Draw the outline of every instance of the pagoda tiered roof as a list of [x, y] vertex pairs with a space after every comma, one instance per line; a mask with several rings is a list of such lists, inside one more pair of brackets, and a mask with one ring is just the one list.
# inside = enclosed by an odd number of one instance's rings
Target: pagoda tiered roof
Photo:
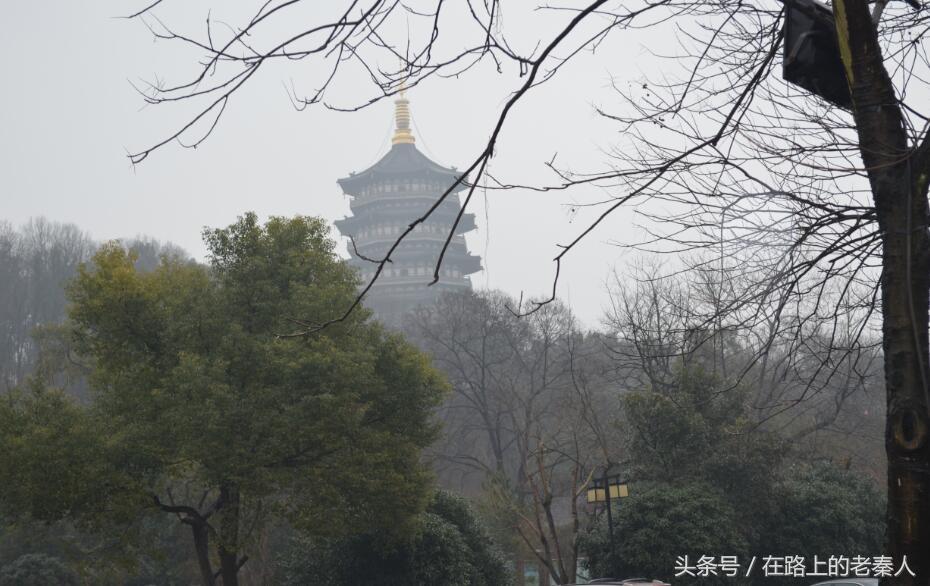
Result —
[[[397, 143], [376, 163], [362, 171], [338, 180], [339, 184], [346, 194], [357, 195], [362, 188], [370, 184], [385, 180], [398, 179], [404, 179], [412, 177], [434, 177], [439, 181], [450, 185], [462, 174], [455, 169], [445, 167], [433, 161], [417, 149], [414, 143]], [[458, 192], [466, 187], [464, 181], [456, 185], [452, 192]]]
[[[409, 103], [402, 93], [395, 103], [396, 128], [391, 149], [372, 166], [337, 181], [344, 193], [350, 196], [351, 215], [335, 222], [340, 232], [355, 244], [350, 249], [350, 264], [358, 268], [363, 281], [373, 278], [375, 267], [369, 259], [383, 258], [390, 251], [390, 261], [373, 285], [364, 302], [386, 323], [395, 323], [415, 307], [433, 302], [443, 292], [468, 290], [472, 287], [468, 275], [481, 270], [480, 256], [470, 254], [463, 234], [476, 228], [474, 213], [463, 213], [458, 193], [467, 187], [460, 171], [437, 164], [417, 149], [410, 128]], [[419, 222], [403, 241], [392, 250], [401, 234], [437, 202], [451, 188], [450, 193], [425, 221]], [[439, 281], [431, 286], [435, 268], [457, 217], [457, 223], [439, 270]]]

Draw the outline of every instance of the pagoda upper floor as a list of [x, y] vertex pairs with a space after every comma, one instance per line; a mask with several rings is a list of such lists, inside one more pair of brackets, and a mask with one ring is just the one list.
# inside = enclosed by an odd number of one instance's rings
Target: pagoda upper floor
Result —
[[[371, 260], [383, 258], [412, 223], [423, 217], [440, 200], [444, 200], [393, 249], [389, 265], [385, 266], [366, 299], [366, 303], [386, 322], [398, 323], [404, 313], [437, 297], [443, 291], [472, 287], [467, 275], [481, 270], [480, 257], [469, 253], [463, 234], [475, 228], [475, 215], [462, 212], [459, 192], [469, 187], [460, 172], [434, 162], [417, 149], [410, 127], [409, 103], [403, 93], [395, 102], [396, 127], [390, 150], [372, 166], [337, 181], [344, 193], [350, 196], [351, 215], [335, 222], [338, 230], [352, 241], [350, 262], [358, 268], [363, 279], [372, 278], [378, 263]], [[432, 274], [454, 225], [454, 229], [440, 267], [438, 283], [430, 287]]]

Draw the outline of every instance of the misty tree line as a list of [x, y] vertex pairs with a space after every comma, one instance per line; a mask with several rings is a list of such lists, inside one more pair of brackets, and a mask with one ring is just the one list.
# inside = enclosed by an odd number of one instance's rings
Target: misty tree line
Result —
[[[564, 304], [551, 303], [521, 318], [517, 300], [492, 290], [449, 296], [409, 317], [404, 332], [446, 377], [452, 389], [438, 409], [443, 429], [426, 452], [442, 487], [468, 496], [511, 559], [536, 559], [559, 584], [573, 581], [579, 561], [599, 575], [644, 573], [666, 578], [679, 553], [835, 554], [855, 550], [880, 552], [881, 496], [869, 478], [880, 476], [882, 408], [878, 349], [867, 345], [836, 355], [836, 335], [802, 324], [804, 336], [773, 345], [755, 320], [740, 321], [719, 310], [724, 283], [735, 298], [746, 294], [720, 271], [663, 277], [659, 266], [648, 266], [614, 278], [610, 305], [598, 330], [584, 329]], [[215, 328], [210, 308], [191, 310], [202, 296], [210, 297], [206, 273], [176, 248], [146, 239], [102, 249], [77, 228], [36, 219], [19, 230], [3, 228], [4, 345], [2, 370], [7, 390], [27, 385], [31, 374], [84, 403], [93, 403], [86, 376], [95, 369], [136, 403], [106, 412], [122, 419], [122, 409], [149, 409], [153, 436], [141, 435], [142, 450], [179, 450], [191, 459], [186, 443], [205, 425], [187, 419], [189, 413], [222, 397], [185, 383], [218, 375], [200, 362], [239, 356], [196, 342], [187, 321], [204, 319]], [[151, 569], [142, 583], [173, 584], [195, 573], [199, 558], [203, 583], [270, 583], [290, 575], [294, 584], [325, 567], [332, 585], [365, 579], [352, 571], [363, 557], [402, 584], [418, 574], [424, 582], [470, 585], [505, 583], [500, 556], [473, 545], [487, 540], [459, 504], [439, 496], [422, 513], [415, 539], [393, 554], [371, 557], [381, 536], [371, 528], [372, 510], [350, 523], [333, 521], [349, 533], [293, 539], [291, 528], [271, 521], [252, 487], [242, 493], [252, 495], [228, 514], [230, 482], [221, 465], [210, 473], [222, 482], [205, 490], [199, 506], [181, 506], [179, 500], [196, 499], [195, 480], [169, 466], [161, 471], [155, 508], [182, 517], [181, 525], [147, 514], [141, 522], [118, 521], [149, 543], [120, 553]], [[100, 583], [113, 579], [92, 566], [121, 549], [113, 534], [88, 538], [88, 528], [59, 509], [82, 505], [68, 490], [42, 505], [52, 525], [41, 531], [24, 519], [10, 520], [0, 541], [0, 565], [34, 563], [33, 550], [73, 560]], [[273, 267], [274, 247], [256, 249], [247, 265], [235, 262], [257, 238], [285, 238], [292, 224], [277, 222], [246, 238], [259, 227], [247, 223], [207, 234], [215, 276], [228, 283], [232, 311], [250, 307], [281, 280], [319, 279], [297, 266]], [[49, 413], [43, 424], [80, 434], [60, 445], [61, 457], [110, 471], [111, 462], [95, 460], [94, 415], [71, 405], [66, 398], [42, 391], [22, 405]], [[612, 550], [606, 539], [603, 512], [584, 505], [584, 489], [607, 468], [630, 482], [632, 496], [616, 508], [619, 539]], [[286, 305], [276, 305], [258, 328], [249, 308], [242, 323], [256, 329], [255, 351], [267, 357], [282, 353], [277, 369], [285, 373], [301, 355], [269, 342], [280, 330]], [[215, 535], [192, 557], [186, 527], [208, 522], [207, 496], [247, 534]], [[77, 276], [81, 285], [72, 291], [72, 319], [115, 337], [101, 350], [74, 348], [76, 331], [63, 327], [67, 302], [63, 286]], [[309, 290], [303, 310], [325, 319], [352, 290]], [[125, 369], [125, 361], [169, 365], [181, 354], [194, 361], [179, 365], [182, 380]], [[138, 289], [140, 307], [120, 317], [121, 304], [102, 306], [108, 288], [119, 282], [122, 291]], [[277, 403], [263, 393], [249, 413], [283, 425]], [[385, 507], [412, 512], [424, 506], [421, 489], [410, 486], [406, 504], [401, 492]], [[165, 383], [190, 397], [178, 405], [138, 391], [164, 392]], [[264, 468], [228, 459], [240, 480]], [[179, 304], [175, 313], [155, 319], [146, 312]], [[133, 453], [111, 473], [118, 487], [125, 462], [137, 467]], [[139, 342], [149, 350], [124, 356], [123, 346]], [[159, 417], [179, 436], [166, 444]], [[36, 503], [30, 488], [20, 495], [24, 509]], [[305, 417], [289, 433], [314, 428]], [[412, 413], [428, 404], [417, 399], [403, 411]], [[223, 563], [225, 574], [212, 576], [214, 563]], [[459, 569], [437, 578], [438, 566]], [[210, 470], [218, 465], [205, 458], [198, 466]], [[197, 295], [174, 299], [189, 286]], [[655, 526], [675, 526], [675, 531], [656, 532]], [[320, 429], [322, 445], [333, 439]], [[80, 272], [88, 261], [96, 272]], [[339, 466], [352, 470], [351, 458]]]
[[[327, 224], [318, 218], [272, 218], [262, 225], [252, 213], [225, 228], [204, 231], [208, 262], [198, 263], [164, 246], [154, 265], [145, 265], [142, 254], [118, 241], [99, 245], [87, 262], [65, 266], [66, 320], [41, 324], [31, 368], [0, 401], [0, 583], [4, 586], [53, 583], [122, 584], [301, 584], [315, 562], [326, 559], [328, 584], [358, 583], [360, 549], [352, 540], [374, 540], [381, 583], [505, 584], [505, 562], [466, 502], [436, 490], [420, 454], [438, 435], [433, 413], [448, 386], [426, 357], [400, 336], [385, 330], [364, 311], [310, 339], [288, 339], [291, 316], [324, 321], [356, 293], [357, 279], [351, 268], [337, 257]], [[16, 318], [24, 322], [35, 313], [27, 310]]]
[[[65, 284], [75, 276], [80, 265], [90, 260], [99, 245], [90, 235], [74, 225], [57, 223], [43, 218], [34, 218], [17, 228], [5, 221], [0, 222], [0, 322], [0, 388], [7, 390], [20, 384], [37, 367], [39, 358], [39, 344], [43, 341], [42, 328], [56, 325], [66, 317], [66, 301]], [[155, 269], [162, 254], [187, 255], [176, 246], [145, 237], [124, 239], [125, 246], [137, 254], [137, 266], [143, 270]]]
[[[707, 310], [719, 305], [720, 274], [685, 272], [663, 278], [660, 265], [649, 265], [614, 275], [609, 304], [599, 329], [584, 329], [564, 304], [554, 302], [520, 318], [518, 300], [494, 291], [448, 296], [412, 316], [404, 325], [408, 336], [428, 352], [453, 385], [453, 396], [441, 407], [444, 434], [431, 453], [443, 483], [478, 499], [501, 521], [499, 537], [523, 558], [538, 561], [558, 583], [573, 582], [578, 561], [584, 557], [597, 575], [638, 575], [649, 571], [668, 580], [675, 556], [683, 552], [736, 551], [766, 555], [785, 548], [811, 553], [860, 547], [881, 550], [881, 498], [883, 407], [879, 349], [864, 344], [842, 354], [836, 336], [811, 324], [803, 326], [803, 344], [792, 338], [779, 347], [754, 322], [722, 327], [723, 312]], [[619, 504], [618, 525], [636, 535], [620, 538], [620, 551], [608, 552], [603, 514], [583, 505], [585, 488], [606, 469], [630, 482], [633, 499]], [[809, 507], [809, 522], [786, 526], [776, 503], [795, 503], [792, 516]], [[687, 512], [659, 505], [670, 500], [694, 503]], [[706, 518], [702, 531], [688, 531], [693, 518]], [[824, 503], [813, 503], [813, 485], [822, 488]], [[674, 532], [656, 532], [654, 525], [675, 527]], [[828, 512], [833, 505], [842, 510], [837, 519]], [[726, 535], [714, 533], [716, 527], [728, 527]], [[658, 517], [676, 513], [675, 522]]]
[[[929, 18], [924, 2], [760, 0], [755, 2], [614, 2], [589, 0], [552, 11], [543, 3], [464, 2], [424, 0], [412, 11], [405, 3], [371, 0], [337, 5], [327, 15], [299, 1], [260, 5], [250, 16], [232, 16], [239, 26], [223, 31], [212, 25], [212, 9], [198, 35], [188, 32], [196, 19], [178, 16], [168, 23], [159, 0], [128, 15], [145, 22], [153, 37], [189, 51], [194, 70], [165, 85], [157, 77], [142, 90], [147, 104], [191, 104], [173, 128], [128, 156], [136, 164], [171, 144], [194, 148], [208, 139], [243, 86], [264, 83], [256, 72], [285, 64], [316, 73], [304, 88], [289, 86], [287, 92], [297, 110], [316, 107], [357, 110], [433, 79], [453, 83], [491, 67], [510, 92], [487, 121], [485, 138], [462, 169], [466, 208], [476, 189], [554, 191], [579, 194], [587, 219], [573, 236], [558, 244], [550, 296], [528, 307], [528, 312], [554, 301], [563, 264], [578, 255], [579, 243], [605, 228], [605, 219], [627, 208], [647, 220], [645, 237], [623, 243], [634, 248], [708, 252], [740, 280], [756, 282], [733, 297], [727, 287], [718, 287], [712, 321], [700, 329], [716, 333], [754, 323], [749, 341], [761, 381], [782, 366], [816, 375], [769, 406], [773, 420], [841, 385], [846, 372], [855, 380], [869, 371], [873, 347], [881, 341], [886, 412], [886, 554], [913, 559], [917, 577], [896, 577], [894, 583], [926, 585], [930, 574], [930, 506], [919, 495], [930, 493], [930, 331], [930, 230], [930, 113], [926, 112]], [[540, 161], [551, 175], [533, 173], [529, 179], [503, 179], [488, 169], [500, 146], [515, 139], [506, 129], [539, 88], [592, 55], [602, 58], [615, 94], [594, 108], [617, 132], [602, 160], [575, 159], [558, 140]], [[627, 64], [611, 43], [628, 41], [638, 31], [648, 31], [649, 66], [629, 76], [619, 75]], [[455, 197], [457, 181], [394, 242], [390, 252], [447, 197]], [[835, 408], [812, 421], [811, 431], [840, 416]], [[575, 69], [589, 79], [603, 76], [600, 66]], [[374, 279], [391, 260], [390, 253], [375, 259]], [[820, 363], [795, 364], [794, 356], [818, 356]], [[678, 48], [670, 55], [667, 41], [674, 37]]]

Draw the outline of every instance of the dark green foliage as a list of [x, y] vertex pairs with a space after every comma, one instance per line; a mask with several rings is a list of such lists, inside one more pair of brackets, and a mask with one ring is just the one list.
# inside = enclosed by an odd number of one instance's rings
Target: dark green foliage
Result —
[[0, 507], [47, 521], [71, 518], [95, 526], [135, 521], [147, 514], [181, 516], [187, 530], [199, 527], [211, 542], [212, 559], [203, 547], [197, 550], [202, 581], [208, 584], [212, 560], [218, 556], [232, 573], [269, 518], [284, 517], [294, 526], [319, 534], [340, 535], [361, 526], [403, 536], [428, 499], [429, 476], [420, 461], [420, 450], [437, 436], [431, 412], [441, 399], [446, 384], [423, 356], [398, 336], [387, 333], [360, 310], [345, 321], [301, 338], [280, 336], [337, 317], [355, 298], [357, 282], [353, 271], [335, 256], [326, 223], [316, 218], [273, 219], [261, 226], [251, 213], [232, 226], [204, 234], [212, 257], [209, 268], [168, 254], [153, 271], [141, 272], [137, 256], [115, 242], [99, 248], [92, 266], [82, 267], [70, 288], [72, 346], [92, 367], [93, 402], [82, 406], [38, 383], [28, 391], [16, 392], [0, 405], [0, 480], [10, 488], [0, 494]]
[[[613, 576], [618, 577], [641, 576], [674, 582], [674, 564], [677, 556], [687, 555], [693, 560], [703, 555], [738, 555], [742, 558], [749, 550], [748, 543], [732, 505], [719, 490], [712, 486], [696, 482], [677, 486], [667, 483], [637, 484], [634, 492], [614, 509], [614, 549], [610, 551], [606, 519], [602, 517], [582, 541], [582, 549], [588, 554], [588, 564], [593, 576]], [[721, 584], [727, 582], [706, 577], [700, 583]]]
[[623, 410], [632, 432], [630, 473], [637, 479], [668, 481], [706, 480], [730, 496], [755, 492], [756, 488], [767, 485], [784, 454], [785, 442], [777, 436], [754, 427], [746, 412], [746, 391], [740, 386], [729, 385], [697, 366], [677, 370], [674, 384], [664, 391], [647, 390], [629, 393], [623, 397]]
[[803, 555], [808, 558], [818, 555], [821, 560], [837, 554], [871, 556], [883, 552], [885, 499], [872, 481], [827, 463], [797, 466], [774, 486], [769, 512], [762, 519], [762, 531], [755, 549], [761, 555], [779, 553], [791, 555]]
[[[606, 521], [602, 516], [581, 542], [595, 576], [645, 575], [673, 581], [675, 558], [687, 554], [692, 563], [701, 556], [737, 555], [745, 561], [749, 555], [802, 556], [857, 555], [872, 556], [881, 552], [884, 503], [879, 492], [869, 481], [828, 463], [812, 464], [785, 450], [787, 444], [777, 435], [753, 427], [745, 415], [744, 395], [739, 387], [727, 388], [697, 367], [677, 372], [676, 384], [664, 392], [634, 392], [624, 398], [625, 417], [634, 431], [631, 446], [631, 495], [614, 508], [616, 546], [612, 553], [608, 545]], [[715, 577], [706, 577], [700, 583], [714, 583]], [[768, 578], [765, 584], [777, 584], [777, 578]]]
[[0, 476], [4, 488], [0, 503], [0, 513], [12, 518], [25, 514], [36, 520], [50, 522], [68, 518], [75, 521], [92, 523], [108, 514], [118, 502], [111, 490], [123, 484], [120, 475], [106, 462], [104, 441], [99, 423], [92, 414], [78, 406], [62, 392], [32, 384], [28, 390], [11, 390], [0, 402]]
[[83, 584], [98, 586], [189, 586], [188, 557], [187, 534], [176, 521], [169, 518], [143, 518], [141, 522], [119, 527], [108, 527], [108, 533], [83, 531], [66, 521], [47, 523], [21, 517], [0, 522], [0, 569], [26, 554], [41, 554], [58, 559], [73, 572], [81, 576]]
[[468, 554], [468, 560], [471, 570], [470, 579], [465, 583], [471, 586], [494, 586], [508, 583], [509, 578], [502, 554], [475, 512], [466, 500], [447, 492], [439, 491], [435, 495], [429, 508], [430, 512], [454, 526], [462, 537]]
[[505, 560], [480, 524], [465, 500], [440, 491], [434, 497], [427, 510], [419, 516], [415, 535], [402, 541], [385, 540], [383, 535], [369, 533], [336, 540], [298, 539], [280, 562], [283, 584], [289, 586], [312, 584], [323, 586], [354, 586], [358, 584], [377, 584], [381, 586], [503, 586], [510, 583]]
[[0, 569], [0, 586], [78, 586], [79, 582], [78, 577], [74, 572], [70, 570], [57, 558], [42, 554], [26, 554]]

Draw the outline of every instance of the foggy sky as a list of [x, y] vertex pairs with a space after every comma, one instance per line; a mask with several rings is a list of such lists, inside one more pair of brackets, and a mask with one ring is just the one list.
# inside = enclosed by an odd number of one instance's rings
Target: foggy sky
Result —
[[[158, 141], [187, 121], [188, 107], [146, 106], [130, 83], [160, 79], [178, 83], [193, 71], [198, 55], [154, 38], [141, 23], [117, 18], [139, 3], [58, 0], [7, 3], [0, 45], [4, 85], [0, 97], [0, 218], [18, 225], [34, 215], [76, 224], [100, 241], [143, 234], [175, 243], [202, 259], [201, 229], [228, 225], [247, 210], [266, 216], [319, 215], [331, 221], [349, 214], [348, 202], [335, 180], [371, 165], [390, 148], [393, 103], [387, 100], [353, 114], [318, 108], [295, 112], [283, 84], [313, 88], [312, 73], [298, 62], [263, 72], [234, 97], [214, 134], [197, 150], [168, 145], [134, 168], [125, 155]], [[594, 105], [611, 106], [616, 98], [610, 86], [637, 82], [645, 58], [636, 38], [627, 36], [605, 44], [596, 56], [583, 55], [548, 84], [532, 91], [508, 120], [490, 171], [507, 181], [538, 184], [555, 181], [543, 164], [558, 153], [558, 160], [578, 171], [602, 169], [608, 160], [606, 152], [617, 139], [617, 129], [594, 113]], [[478, 229], [466, 237], [471, 251], [481, 256], [485, 271], [471, 276], [476, 288], [496, 287], [516, 296], [543, 296], [550, 290], [557, 244], [567, 242], [583, 229], [596, 210], [572, 207], [575, 203], [603, 200], [612, 195], [593, 186], [569, 193], [501, 192], [478, 193], [469, 210], [476, 214]], [[431, 80], [409, 92], [417, 147], [440, 164], [464, 168], [478, 156], [505, 100], [521, 81], [511, 71], [501, 75], [484, 66], [459, 79]], [[640, 233], [630, 212], [625, 211], [606, 222], [564, 261], [559, 293], [588, 326], [596, 326], [607, 303], [605, 285], [611, 270], [635, 258], [610, 242], [636, 240]], [[170, 24], [198, 32], [210, 7], [216, 20], [252, 12], [259, 3], [167, 0], [156, 14]], [[536, 37], [539, 24], [513, 17], [505, 4], [505, 25], [529, 43]], [[363, 82], [348, 75], [333, 93], [342, 100], [365, 96]]]

